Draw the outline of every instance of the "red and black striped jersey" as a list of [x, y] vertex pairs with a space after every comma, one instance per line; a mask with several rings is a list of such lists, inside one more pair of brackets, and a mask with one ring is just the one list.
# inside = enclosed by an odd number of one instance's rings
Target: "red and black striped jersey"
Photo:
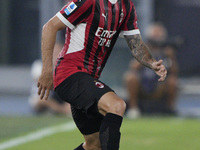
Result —
[[77, 72], [86, 72], [95, 78], [99, 78], [102, 71], [105, 65], [115, 43], [119, 35], [129, 35], [140, 34], [139, 30], [137, 26], [137, 18], [136, 11], [134, 5], [131, 0], [72, 0], [57, 13], [57, 17], [67, 26], [66, 31], [66, 38], [64, 46], [61, 52], [58, 57], [56, 66], [54, 74], [54, 87], [57, 86], [69, 76]]

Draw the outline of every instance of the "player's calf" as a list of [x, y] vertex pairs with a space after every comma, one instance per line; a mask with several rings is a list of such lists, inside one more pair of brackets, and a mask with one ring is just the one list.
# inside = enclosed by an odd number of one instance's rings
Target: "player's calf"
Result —
[[94, 133], [89, 135], [84, 135], [85, 141], [87, 141], [83, 144], [83, 148], [87, 150], [101, 150], [101, 146], [99, 138], [99, 132]]
[[100, 130], [100, 136], [101, 146], [102, 150], [119, 150], [120, 136], [121, 136], [120, 129], [122, 121], [122, 117], [118, 115], [111, 113], [107, 113], [102, 122]]
[[102, 96], [103, 97], [99, 100], [98, 107], [101, 113], [105, 116], [102, 122], [100, 130], [100, 134], [101, 150], [119, 150], [120, 136], [121, 136], [120, 129], [124, 113], [126, 108], [126, 105], [124, 101], [120, 98], [113, 92], [109, 92]]

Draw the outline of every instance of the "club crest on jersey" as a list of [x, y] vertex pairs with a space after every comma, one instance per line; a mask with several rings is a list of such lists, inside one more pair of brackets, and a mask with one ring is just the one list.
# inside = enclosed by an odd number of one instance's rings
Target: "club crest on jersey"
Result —
[[77, 7], [77, 5], [72, 1], [64, 10], [64, 12], [68, 15], [72, 13]]
[[95, 80], [96, 81], [94, 81], [96, 86], [99, 88], [104, 88], [104, 84], [100, 82]]

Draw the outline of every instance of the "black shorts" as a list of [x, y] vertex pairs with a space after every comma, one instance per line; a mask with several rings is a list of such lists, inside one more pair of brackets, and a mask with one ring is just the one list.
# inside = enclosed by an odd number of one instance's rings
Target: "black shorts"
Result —
[[51, 91], [49, 97], [51, 99], [55, 101], [59, 104], [64, 104], [66, 102], [64, 101], [58, 97], [58, 95], [53, 91]]
[[63, 100], [71, 104], [72, 114], [74, 120], [78, 128], [82, 134], [86, 135], [94, 133], [99, 131], [101, 123], [103, 116], [99, 113], [97, 105], [99, 100], [104, 94], [113, 90], [105, 84], [100, 81], [99, 80], [92, 77], [88, 74], [83, 72], [79, 72], [72, 75], [66, 79], [57, 87], [55, 89], [56, 94]]

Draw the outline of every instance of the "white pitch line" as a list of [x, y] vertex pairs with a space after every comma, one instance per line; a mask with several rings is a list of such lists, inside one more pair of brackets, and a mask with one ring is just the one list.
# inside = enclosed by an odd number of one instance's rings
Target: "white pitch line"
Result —
[[70, 123], [66, 123], [58, 126], [50, 127], [39, 130], [35, 132], [33, 132], [25, 136], [18, 137], [7, 141], [2, 143], [0, 143], [0, 150], [4, 150], [8, 148], [14, 147], [29, 142], [43, 138], [53, 134], [65, 131], [71, 131], [75, 129], [76, 128], [74, 123], [72, 122], [68, 122]]

